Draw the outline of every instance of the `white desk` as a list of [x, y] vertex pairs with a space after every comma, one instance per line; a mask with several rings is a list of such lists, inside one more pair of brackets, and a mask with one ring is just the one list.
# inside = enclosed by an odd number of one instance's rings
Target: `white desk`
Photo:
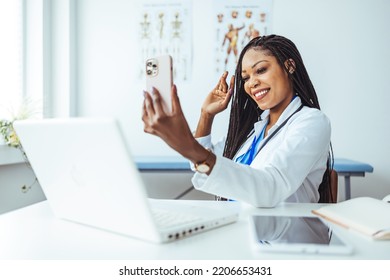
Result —
[[[253, 250], [248, 229], [248, 215], [252, 213], [263, 215], [311, 215], [311, 210], [321, 205], [315, 204], [284, 204], [274, 209], [258, 209], [244, 205], [239, 221], [236, 223], [196, 235], [186, 239], [163, 245], [153, 244], [66, 221], [56, 219], [53, 215], [47, 200], [0, 216], [0, 259], [12, 260], [27, 259], [95, 259], [113, 259], [117, 260], [130, 259], [146, 260], [151, 259], [191, 260], [202, 259], [230, 259], [234, 260], [263, 259], [384, 259], [390, 260], [390, 241], [372, 241], [365, 237], [341, 228], [335, 228], [340, 234], [344, 235], [355, 248], [355, 253], [349, 256], [335, 255], [265, 254]], [[203, 201], [200, 203], [218, 203], [214, 201]], [[198, 203], [193, 201], [183, 201], [183, 203]]]

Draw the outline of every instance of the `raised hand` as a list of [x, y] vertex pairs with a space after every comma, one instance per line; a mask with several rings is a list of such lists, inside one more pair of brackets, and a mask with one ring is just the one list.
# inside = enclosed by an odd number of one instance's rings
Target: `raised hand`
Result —
[[195, 137], [200, 137], [208, 135], [211, 133], [212, 126], [215, 115], [225, 110], [230, 102], [232, 96], [234, 85], [234, 76], [231, 76], [229, 88], [226, 81], [228, 75], [228, 71], [225, 71], [216, 86], [209, 94], [206, 98], [203, 104], [201, 109], [201, 113], [195, 133]]
[[226, 109], [231, 99], [232, 94], [234, 85], [234, 76], [231, 77], [229, 87], [226, 81], [228, 75], [228, 71], [225, 71], [215, 87], [209, 94], [206, 98], [202, 106], [202, 114], [206, 114], [210, 117], [212, 117]]

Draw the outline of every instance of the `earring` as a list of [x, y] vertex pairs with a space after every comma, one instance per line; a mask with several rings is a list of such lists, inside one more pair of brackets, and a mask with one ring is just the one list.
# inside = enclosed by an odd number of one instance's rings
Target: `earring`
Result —
[[294, 73], [294, 69], [291, 68], [289, 71], [290, 74], [293, 74]]

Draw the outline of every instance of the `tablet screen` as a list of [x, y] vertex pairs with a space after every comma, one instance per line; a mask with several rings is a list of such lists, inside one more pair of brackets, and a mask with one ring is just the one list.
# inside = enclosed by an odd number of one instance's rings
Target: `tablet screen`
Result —
[[265, 216], [253, 215], [251, 218], [251, 225], [256, 247], [261, 250], [267, 252], [288, 252], [311, 253], [351, 254], [352, 250], [351, 246], [334, 233], [330, 227], [317, 217], [304, 217], [282, 216]]

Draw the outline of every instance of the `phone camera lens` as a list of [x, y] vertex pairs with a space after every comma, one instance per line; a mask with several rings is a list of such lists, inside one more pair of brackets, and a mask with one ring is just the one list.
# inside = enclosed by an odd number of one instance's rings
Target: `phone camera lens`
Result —
[[147, 75], [151, 75], [152, 73], [152, 71], [151, 70], [147, 70]]
[[153, 68], [157, 68], [157, 65], [155, 64], [153, 64]]

